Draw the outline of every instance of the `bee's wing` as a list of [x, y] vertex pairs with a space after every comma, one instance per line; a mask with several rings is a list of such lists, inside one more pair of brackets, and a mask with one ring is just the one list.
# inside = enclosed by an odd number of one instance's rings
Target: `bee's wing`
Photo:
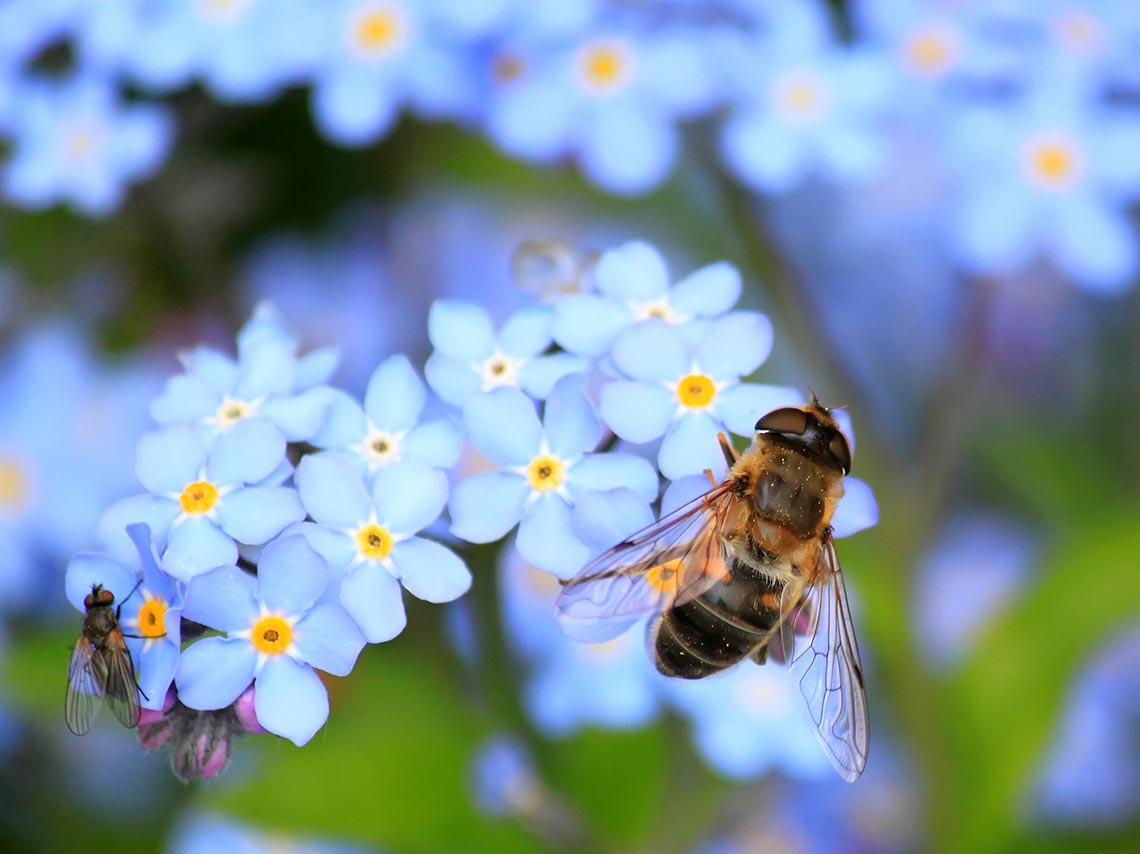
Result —
[[81, 635], [73, 651], [68, 668], [68, 682], [65, 703], [65, 720], [70, 731], [77, 735], [86, 735], [99, 711], [107, 679], [106, 665], [101, 656], [97, 658], [95, 649], [85, 636]]
[[593, 642], [613, 639], [643, 617], [660, 612], [666, 605], [682, 603], [697, 596], [727, 573], [721, 532], [737, 501], [730, 481], [726, 481], [600, 555], [564, 585], [556, 604], [560, 622], [566, 634], [578, 640]]
[[113, 631], [108, 636], [105, 649], [95, 653], [96, 657], [101, 657], [106, 668], [105, 698], [114, 716], [126, 727], [133, 728], [137, 726], [141, 715], [139, 696], [139, 687], [136, 681], [130, 652], [120, 631]]
[[840, 775], [849, 782], [859, 778], [866, 764], [869, 740], [868, 716], [863, 672], [840, 565], [830, 535], [822, 541], [819, 559], [821, 564], [814, 581], [800, 601], [790, 605], [781, 624], [781, 636], [786, 662], [804, 698], [815, 730], [828, 757]]

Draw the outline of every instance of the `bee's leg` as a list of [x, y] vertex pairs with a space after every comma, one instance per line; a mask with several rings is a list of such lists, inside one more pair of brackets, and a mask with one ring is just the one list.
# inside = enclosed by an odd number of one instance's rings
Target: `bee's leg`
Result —
[[762, 665], [766, 663], [767, 659], [769, 646], [767, 642], [765, 643], [753, 651], [749, 656], [750, 660], [751, 660], [758, 665]]
[[120, 600], [115, 612], [116, 620], [119, 620], [123, 604], [137, 591], [141, 584], [143, 579], [139, 578], [128, 594]]
[[731, 468], [736, 463], [738, 456], [731, 444], [725, 433], [719, 431], [717, 438], [724, 456], [729, 468]]

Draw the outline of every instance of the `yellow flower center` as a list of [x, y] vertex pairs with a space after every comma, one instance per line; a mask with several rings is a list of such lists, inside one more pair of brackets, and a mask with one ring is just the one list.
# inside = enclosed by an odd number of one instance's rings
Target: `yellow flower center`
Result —
[[676, 390], [677, 395], [682, 405], [692, 408], [702, 408], [708, 406], [715, 397], [716, 389], [714, 382], [708, 376], [701, 374], [690, 374], [681, 379], [678, 384]]
[[138, 614], [138, 631], [144, 638], [160, 638], [166, 635], [165, 618], [169, 606], [162, 598], [153, 598], [146, 601], [140, 606]]
[[509, 84], [517, 81], [522, 78], [526, 71], [526, 64], [523, 58], [515, 54], [507, 53], [499, 53], [492, 61], [492, 79], [499, 84]]
[[595, 643], [585, 645], [585, 650], [591, 658], [605, 659], [611, 658], [619, 652], [623, 645], [623, 639], [619, 637], [605, 642]]
[[527, 470], [527, 476], [532, 489], [541, 492], [550, 491], [556, 489], [562, 484], [565, 473], [565, 466], [562, 460], [551, 454], [543, 454], [533, 459], [529, 464]]
[[260, 653], [268, 655], [278, 655], [287, 651], [292, 643], [292, 627], [285, 619], [275, 616], [264, 616], [256, 622], [251, 633], [251, 640], [255, 648]]
[[200, 7], [207, 16], [217, 19], [232, 18], [236, 17], [244, 8], [247, 4], [248, 0], [200, 0]]
[[390, 5], [370, 5], [361, 11], [352, 22], [350, 38], [352, 43], [361, 54], [374, 57], [389, 53], [403, 40], [405, 32], [404, 20], [398, 9]]
[[628, 47], [621, 42], [610, 40], [604, 40], [590, 43], [582, 49], [579, 58], [579, 68], [582, 79], [590, 89], [600, 92], [612, 92], [626, 83], [631, 75], [631, 56]]
[[227, 430], [240, 420], [253, 414], [253, 408], [244, 401], [226, 398], [218, 408], [215, 415], [215, 420], [220, 430]]
[[1026, 149], [1026, 168], [1031, 178], [1038, 184], [1051, 189], [1058, 189], [1071, 186], [1079, 178], [1080, 158], [1078, 151], [1071, 141], [1057, 136], [1048, 136], [1031, 142]]
[[956, 45], [951, 34], [943, 28], [930, 28], [918, 31], [906, 42], [903, 52], [905, 60], [913, 69], [923, 74], [932, 76], [944, 72], [950, 65], [957, 54]]
[[812, 73], [795, 73], [787, 76], [776, 85], [776, 100], [786, 115], [799, 119], [808, 119], [818, 116], [824, 107], [825, 93], [821, 82]]
[[1102, 35], [1102, 29], [1099, 22], [1085, 11], [1078, 9], [1067, 9], [1060, 13], [1054, 21], [1053, 29], [1058, 42], [1065, 48], [1080, 52], [1086, 52], [1094, 49], [1099, 45]]
[[394, 544], [392, 535], [385, 527], [375, 523], [370, 523], [361, 527], [358, 531], [356, 537], [359, 552], [367, 558], [375, 560], [382, 560], [388, 557]]
[[94, 152], [96, 140], [96, 134], [88, 128], [81, 128], [74, 131], [67, 140], [67, 152], [73, 160], [80, 161], [86, 160]]
[[648, 584], [661, 593], [670, 593], [675, 589], [677, 582], [677, 575], [682, 563], [682, 558], [675, 558], [653, 567], [646, 572], [645, 577]]
[[218, 488], [208, 481], [197, 481], [185, 487], [180, 497], [181, 508], [184, 512], [190, 514], [203, 514], [209, 512], [217, 503], [219, 496]]
[[17, 511], [27, 504], [29, 493], [29, 487], [27, 474], [24, 468], [16, 459], [0, 456], [0, 511]]

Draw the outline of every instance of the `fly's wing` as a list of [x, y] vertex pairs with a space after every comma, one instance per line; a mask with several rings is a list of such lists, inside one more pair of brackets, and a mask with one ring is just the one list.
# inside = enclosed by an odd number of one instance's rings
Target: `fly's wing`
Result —
[[723, 541], [720, 535], [726, 520], [731, 517], [738, 501], [730, 481], [726, 481], [627, 539], [598, 557], [565, 584], [556, 604], [559, 620], [565, 633], [577, 640], [596, 643], [616, 637], [642, 618], [659, 612], [668, 606], [691, 600], [727, 574]]
[[70, 731], [77, 735], [86, 735], [99, 711], [107, 679], [106, 665], [102, 658], [96, 656], [96, 651], [85, 636], [81, 635], [73, 651], [69, 664], [67, 689], [65, 703], [65, 720]]
[[121, 633], [115, 630], [108, 635], [105, 649], [96, 652], [94, 656], [102, 658], [106, 670], [105, 699], [116, 719], [126, 727], [131, 728], [137, 727], [141, 713], [138, 685], [136, 681], [130, 652]]
[[826, 536], [821, 544], [820, 565], [815, 578], [799, 602], [789, 604], [780, 627], [784, 656], [803, 696], [817, 735], [828, 757], [840, 775], [849, 782], [858, 778], [864, 770], [868, 755], [869, 729], [863, 672], [840, 565], [830, 536]]

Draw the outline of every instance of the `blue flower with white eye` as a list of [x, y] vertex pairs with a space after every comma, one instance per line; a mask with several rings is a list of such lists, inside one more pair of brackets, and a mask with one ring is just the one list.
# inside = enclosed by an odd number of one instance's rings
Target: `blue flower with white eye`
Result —
[[429, 337], [435, 349], [425, 365], [425, 375], [433, 390], [445, 402], [462, 407], [472, 395], [502, 387], [520, 388], [534, 399], [545, 399], [557, 381], [568, 374], [585, 372], [589, 366], [588, 360], [566, 353], [542, 355], [552, 344], [553, 314], [549, 308], [534, 307], [520, 309], [511, 316], [496, 336], [487, 311], [474, 303], [451, 300], [437, 300], [429, 311]]
[[253, 681], [256, 718], [262, 727], [301, 746], [307, 743], [328, 718], [328, 695], [314, 668], [342, 677], [351, 671], [366, 640], [345, 610], [338, 604], [318, 602], [331, 575], [326, 562], [298, 535], [273, 540], [262, 552], [256, 578], [234, 566], [221, 566], [194, 578], [188, 587], [183, 614], [186, 618], [225, 633], [225, 637], [210, 637], [192, 643], [184, 652], [175, 678], [180, 702], [193, 709], [211, 710], [229, 707]]
[[1135, 231], [1127, 216], [1127, 204], [1140, 196], [1140, 120], [1126, 112], [1103, 107], [1093, 108], [1063, 100], [1045, 99], [1040, 93], [1014, 109], [978, 109], [960, 114], [950, 131], [950, 145], [963, 188], [954, 210], [951, 231], [951, 247], [964, 268], [983, 274], [1009, 273], [1043, 255], [1080, 284], [1097, 291], [1119, 291], [1132, 283], [1140, 263]]
[[616, 435], [633, 443], [648, 443], [664, 436], [658, 458], [660, 470], [670, 480], [705, 470], [724, 472], [726, 464], [715, 436], [725, 428], [739, 435], [752, 435], [756, 421], [771, 409], [802, 403], [798, 390], [784, 387], [743, 383], [739, 378], [756, 370], [767, 357], [772, 343], [772, 327], [765, 316], [752, 312], [738, 312], [709, 322], [696, 344], [690, 343], [679, 329], [658, 320], [647, 321], [625, 330], [615, 340], [611, 354], [614, 364], [630, 379], [608, 382], [599, 389], [599, 413], [603, 421]]
[[87, 215], [105, 215], [120, 206], [128, 186], [155, 173], [165, 158], [173, 140], [174, 128], [169, 112], [152, 104], [123, 104], [109, 82], [91, 77], [77, 77], [61, 82], [38, 81], [25, 84], [20, 95], [11, 106], [6, 122], [11, 148], [2, 173], [3, 192], [13, 203], [39, 209], [58, 203], [68, 203]]
[[693, 320], [716, 317], [730, 310], [740, 297], [742, 286], [739, 273], [730, 264], [719, 262], [696, 270], [671, 287], [665, 261], [656, 248], [642, 241], [630, 241], [602, 254], [591, 276], [598, 293], [564, 295], [555, 302], [552, 334], [555, 341], [569, 352], [590, 356], [602, 356], [622, 329], [647, 319], [656, 318], [672, 325], [684, 325]]
[[426, 387], [404, 355], [395, 355], [380, 363], [371, 377], [362, 406], [346, 394], [339, 394], [331, 405], [326, 423], [311, 441], [316, 447], [333, 451], [349, 460], [371, 475], [381, 468], [404, 459], [416, 460], [433, 467], [450, 468], [458, 461], [462, 445], [462, 426], [451, 419], [438, 419], [422, 424], [418, 423], [427, 399]]
[[76, 554], [68, 564], [65, 585], [68, 601], [81, 612], [85, 611], [84, 600], [96, 583], [113, 592], [120, 615], [119, 623], [135, 663], [139, 685], [143, 693], [141, 704], [145, 709], [161, 709], [178, 665], [181, 648], [181, 613], [183, 596], [179, 585], [160, 568], [149, 528], [146, 524], [131, 524], [125, 531], [133, 546], [132, 553], [114, 554], [83, 552]]
[[198, 347], [179, 355], [186, 373], [170, 378], [163, 392], [151, 406], [152, 415], [158, 423], [192, 422], [198, 424], [209, 439], [228, 430], [241, 421], [263, 419], [278, 427], [288, 441], [303, 441], [312, 438], [322, 424], [335, 395], [325, 384], [336, 368], [338, 357], [335, 347], [321, 348], [298, 357], [296, 340], [288, 330], [279, 311], [271, 303], [261, 303], [237, 336], [237, 361], [208, 347]]
[[448, 483], [443, 472], [409, 458], [377, 470], [370, 495], [359, 470], [341, 457], [329, 453], [306, 456], [298, 466], [295, 478], [304, 507], [326, 534], [313, 539], [336, 573], [343, 573], [340, 600], [371, 643], [387, 641], [399, 634], [407, 623], [400, 584], [419, 599], [439, 603], [455, 600], [469, 589], [472, 578], [464, 562], [446, 546], [416, 535], [438, 518], [447, 501]]
[[317, 837], [288, 834], [238, 821], [227, 815], [195, 811], [180, 813], [165, 849], [168, 854], [209, 854], [213, 852], [226, 852], [230, 854], [264, 854], [268, 851], [287, 851], [299, 854], [375, 854], [376, 849], [367, 846]]
[[294, 488], [260, 484], [277, 473], [285, 460], [285, 441], [279, 430], [266, 419], [242, 419], [207, 447], [196, 427], [179, 423], [144, 435], [139, 444], [136, 476], [153, 498], [132, 503], [146, 506], [135, 521], [151, 521], [156, 542], [161, 546], [164, 570], [183, 582], [215, 566], [237, 562], [239, 544], [260, 545], [269, 541], [289, 524], [304, 519], [305, 511]]
[[516, 389], [502, 388], [470, 398], [463, 412], [471, 441], [479, 451], [503, 468], [466, 478], [455, 487], [450, 504], [453, 534], [471, 542], [482, 543], [501, 539], [518, 523], [518, 550], [530, 563], [565, 578], [576, 573], [592, 555], [591, 547], [579, 537], [572, 524], [572, 507], [589, 491], [629, 487], [647, 504], [657, 497], [658, 480], [652, 466], [642, 458], [626, 453], [592, 453], [603, 437], [603, 428], [583, 390], [580, 375], [561, 379], [547, 401], [541, 423], [532, 401]]

